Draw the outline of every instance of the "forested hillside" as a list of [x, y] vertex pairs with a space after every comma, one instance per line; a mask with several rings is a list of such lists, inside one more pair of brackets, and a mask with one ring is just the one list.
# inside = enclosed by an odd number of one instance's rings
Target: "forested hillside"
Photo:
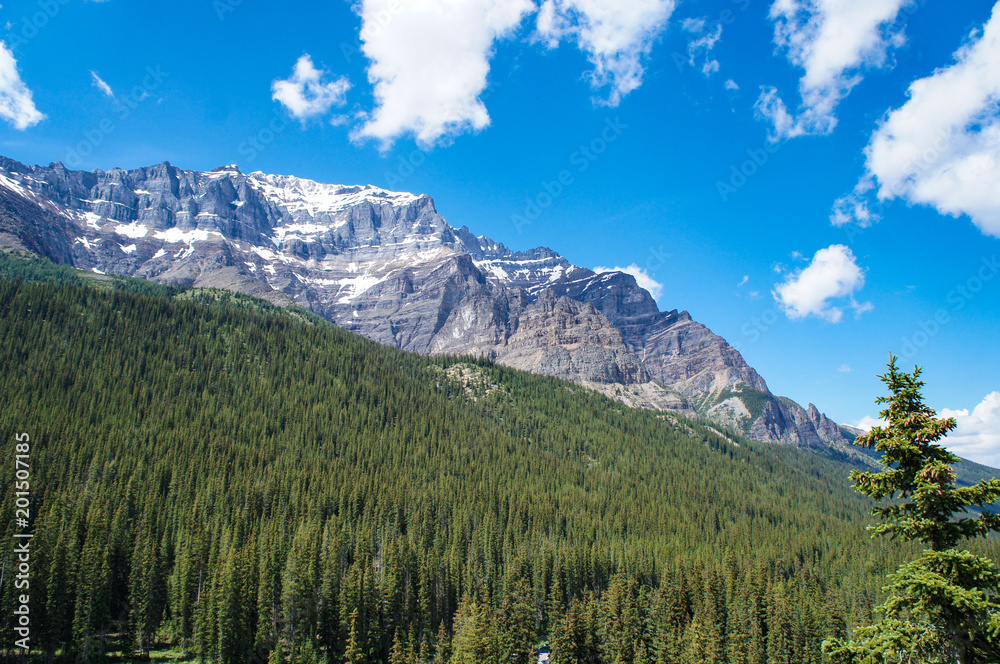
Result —
[[[97, 282], [64, 268], [4, 255], [0, 285], [0, 432], [5, 442], [2, 477], [14, 478], [13, 434], [27, 431], [31, 442], [31, 620], [37, 653], [90, 661], [106, 651], [145, 651], [170, 645], [213, 662], [528, 662], [541, 641], [551, 643], [555, 662], [724, 662], [754, 664], [822, 661], [819, 642], [861, 620], [877, 600], [882, 575], [907, 552], [867, 539], [867, 502], [850, 491], [846, 465], [804, 451], [741, 440], [666, 414], [631, 409], [578, 386], [466, 358], [428, 358], [380, 346], [299, 310], [284, 310], [245, 296], [168, 288], [120, 278]], [[15, 607], [10, 547], [5, 547], [2, 612], [10, 617]], [[5, 479], [2, 518], [8, 543], [14, 519], [14, 483]], [[4, 620], [2, 638], [13, 643], [12, 625]]]

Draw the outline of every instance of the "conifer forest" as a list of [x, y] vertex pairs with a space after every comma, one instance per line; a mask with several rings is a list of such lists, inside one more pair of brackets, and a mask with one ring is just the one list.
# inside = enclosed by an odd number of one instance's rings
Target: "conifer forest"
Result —
[[[0, 423], [5, 541], [30, 530], [30, 587], [15, 588], [18, 560], [10, 545], [0, 555], [4, 645], [18, 640], [13, 614], [30, 593], [31, 658], [43, 662], [139, 661], [166, 658], [226, 664], [388, 663], [393, 664], [532, 664], [549, 652], [553, 664], [822, 664], [824, 640], [842, 640], [877, 619], [890, 573], [922, 551], [920, 542], [869, 536], [874, 500], [853, 490], [849, 474], [858, 462], [801, 449], [747, 440], [730, 431], [669, 413], [632, 409], [576, 385], [465, 357], [426, 357], [391, 349], [342, 330], [309, 312], [223, 291], [175, 288], [124, 278], [98, 278], [23, 255], [5, 254], [0, 265]], [[30, 462], [30, 507], [26, 526], [18, 528], [15, 443], [24, 434]], [[959, 546], [996, 560], [995, 540], [978, 537]]]

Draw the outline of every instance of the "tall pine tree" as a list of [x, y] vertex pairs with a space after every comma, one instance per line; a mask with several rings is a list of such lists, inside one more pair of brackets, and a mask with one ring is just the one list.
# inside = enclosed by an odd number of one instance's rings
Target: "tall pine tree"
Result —
[[[855, 489], [869, 497], [891, 501], [871, 511], [883, 521], [871, 528], [874, 537], [885, 535], [922, 542], [929, 547], [920, 558], [905, 564], [889, 577], [888, 598], [878, 610], [884, 616], [877, 623], [857, 629], [852, 640], [832, 638], [823, 645], [834, 661], [841, 664], [892, 661], [911, 661], [968, 664], [1000, 661], [1000, 574], [990, 560], [955, 548], [961, 540], [1000, 531], [1000, 517], [984, 508], [1000, 498], [1000, 480], [984, 480], [971, 487], [957, 487], [953, 465], [960, 459], [936, 442], [956, 427], [955, 419], [936, 419], [934, 410], [923, 403], [919, 366], [911, 374], [900, 371], [891, 355], [887, 373], [880, 377], [891, 393], [875, 401], [886, 406], [879, 415], [887, 423], [858, 438], [855, 443], [881, 452], [882, 472], [852, 472]], [[974, 517], [966, 511], [972, 506], [981, 509]]]

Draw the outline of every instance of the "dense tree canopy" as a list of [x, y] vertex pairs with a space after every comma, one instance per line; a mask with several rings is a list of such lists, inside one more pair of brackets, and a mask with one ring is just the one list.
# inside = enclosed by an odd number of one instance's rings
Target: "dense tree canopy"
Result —
[[[228, 293], [170, 288], [121, 279], [96, 282], [66, 269], [2, 257], [0, 272], [0, 433], [6, 443], [19, 431], [31, 434], [32, 645], [39, 654], [90, 662], [110, 651], [144, 651], [169, 645], [212, 662], [527, 662], [540, 641], [551, 643], [553, 662], [821, 663], [821, 641], [869, 620], [884, 573], [907, 549], [864, 542], [864, 515], [871, 504], [845, 486], [845, 464], [804, 451], [746, 441], [673, 415], [633, 410], [577, 386], [467, 358], [425, 358], [380, 346], [306, 313]], [[6, 483], [2, 511], [8, 542], [13, 521], [13, 483]], [[0, 610], [10, 617], [17, 598], [7, 580], [0, 588]], [[5, 454], [0, 472], [13, 478], [13, 454]], [[12, 625], [0, 629], [5, 645], [13, 642]]]

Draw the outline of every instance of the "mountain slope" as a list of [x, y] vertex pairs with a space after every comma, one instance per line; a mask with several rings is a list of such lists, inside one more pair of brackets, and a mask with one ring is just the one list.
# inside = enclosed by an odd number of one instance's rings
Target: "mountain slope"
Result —
[[224, 288], [257, 295], [279, 304], [296, 303], [372, 340], [424, 354], [471, 354], [532, 371], [579, 382], [613, 395], [629, 394], [628, 404], [694, 412], [758, 439], [810, 447], [847, 449], [847, 441], [835, 424], [817, 412], [771, 394], [762, 378], [728, 343], [682, 310], [660, 312], [649, 294], [624, 272], [596, 274], [545, 248], [516, 252], [489, 238], [451, 227], [437, 211], [430, 196], [385, 191], [376, 187], [328, 185], [290, 176], [240, 172], [234, 165], [209, 172], [184, 171], [166, 163], [142, 169], [76, 172], [57, 164], [38, 168], [0, 157], [0, 240], [73, 266], [108, 273], [131, 275], [167, 284]]
[[[148, 647], [157, 639], [216, 663], [276, 660], [343, 661], [352, 631], [370, 661], [386, 660], [394, 641], [461, 648], [470, 612], [497, 629], [500, 655], [470, 657], [467, 661], [511, 661], [507, 627], [516, 614], [529, 634], [558, 634], [580, 601], [594, 613], [592, 644], [603, 649], [599, 662], [613, 662], [616, 619], [639, 623], [644, 647], [686, 649], [695, 623], [753, 643], [769, 656], [804, 662], [828, 630], [820, 615], [848, 616], [898, 556], [899, 548], [870, 547], [864, 530], [867, 502], [847, 487], [847, 466], [800, 450], [726, 439], [700, 424], [671, 415], [631, 409], [568, 383], [468, 358], [428, 358], [380, 345], [295, 309], [283, 310], [246, 296], [217, 297], [217, 293], [79, 276], [65, 268], [2, 265], [0, 274], [21, 274], [21, 281], [0, 280], [0, 437], [30, 433], [33, 645], [44, 653], [84, 657], [91, 642], [123, 654]], [[789, 653], [753, 635], [787, 627], [797, 650]], [[15, 483], [9, 482], [1, 508], [7, 539], [14, 528]], [[0, 590], [3, 611], [17, 607], [11, 583]], [[761, 608], [743, 621], [721, 619], [752, 605]], [[680, 603], [674, 622], [664, 622], [667, 601]], [[628, 614], [614, 609], [620, 592], [630, 596]], [[14, 454], [0, 461], [4, 474], [14, 475]], [[0, 632], [13, 639], [10, 620]]]

